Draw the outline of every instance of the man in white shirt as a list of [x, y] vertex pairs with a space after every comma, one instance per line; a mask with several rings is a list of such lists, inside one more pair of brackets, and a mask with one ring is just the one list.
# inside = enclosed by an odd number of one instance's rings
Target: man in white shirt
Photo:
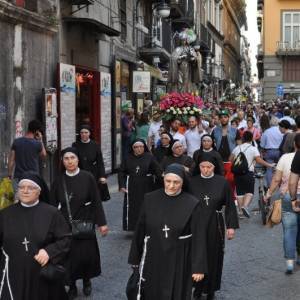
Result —
[[189, 129], [186, 131], [184, 135], [186, 140], [187, 148], [187, 152], [188, 156], [193, 157], [194, 152], [200, 148], [201, 140], [202, 135], [206, 133], [203, 129], [202, 125], [200, 128], [197, 118], [194, 116], [190, 116], [188, 121]]
[[179, 132], [179, 129], [181, 125], [181, 121], [178, 119], [174, 119], [171, 124], [170, 127], [170, 133], [173, 137], [173, 139], [178, 139], [183, 146], [186, 152], [187, 146], [185, 136], [183, 135]]
[[161, 116], [159, 111], [154, 109], [152, 117], [152, 121], [150, 124], [149, 130], [148, 133], [148, 139], [147, 144], [149, 149], [158, 147], [157, 146], [157, 144], [160, 138], [160, 133], [159, 131], [162, 124]]
[[239, 110], [237, 114], [237, 119], [238, 117], [239, 121], [238, 129], [247, 128], [247, 121], [245, 119], [245, 114], [243, 110]]
[[296, 125], [295, 120], [290, 116], [291, 114], [291, 112], [289, 108], [287, 107], [285, 107], [283, 112], [284, 116], [280, 119], [280, 121], [285, 120], [287, 120], [292, 126]]

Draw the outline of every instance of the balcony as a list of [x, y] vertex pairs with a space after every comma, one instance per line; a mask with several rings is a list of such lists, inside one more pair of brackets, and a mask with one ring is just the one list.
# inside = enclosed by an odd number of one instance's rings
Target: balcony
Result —
[[90, 5], [94, 3], [94, 0], [71, 0], [71, 4], [74, 5]]
[[264, 0], [258, 0], [257, 3], [257, 9], [258, 11], [262, 11], [264, 6]]
[[276, 54], [279, 56], [300, 56], [300, 41], [297, 41], [292, 43], [290, 42], [278, 41], [277, 44], [277, 49]]
[[184, 0], [170, 0], [171, 13], [170, 16], [173, 17], [183, 17], [185, 15], [186, 9], [186, 1]]

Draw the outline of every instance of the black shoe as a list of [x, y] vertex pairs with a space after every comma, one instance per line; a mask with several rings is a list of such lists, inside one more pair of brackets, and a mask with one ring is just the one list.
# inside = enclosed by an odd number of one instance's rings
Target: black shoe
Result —
[[92, 291], [91, 281], [89, 280], [83, 280], [83, 292], [85, 296], [90, 296]]
[[208, 295], [207, 293], [207, 296], [206, 300], [214, 300], [215, 298], [215, 293], [209, 293]]
[[75, 299], [78, 295], [78, 293], [76, 285], [71, 285], [69, 290], [68, 293], [69, 300], [71, 300]]
[[287, 269], [289, 270], [286, 270], [285, 274], [288, 275], [292, 275], [293, 274], [293, 270]]
[[247, 208], [246, 207], [242, 207], [241, 209], [245, 217], [250, 218], [250, 214]]

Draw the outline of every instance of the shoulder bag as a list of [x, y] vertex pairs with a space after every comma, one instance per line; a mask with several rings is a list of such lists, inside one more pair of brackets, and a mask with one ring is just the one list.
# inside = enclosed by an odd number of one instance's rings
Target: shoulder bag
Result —
[[268, 227], [272, 227], [281, 223], [282, 219], [282, 201], [283, 200], [279, 199], [273, 202], [270, 208], [269, 212], [267, 216], [267, 220], [266, 225]]
[[78, 240], [87, 240], [94, 239], [95, 237], [95, 228], [94, 224], [90, 221], [78, 220], [73, 220], [70, 207], [70, 203], [65, 181], [64, 177], [63, 180], [63, 186], [65, 197], [66, 205], [68, 213], [69, 221], [71, 226], [72, 234], [72, 238]]

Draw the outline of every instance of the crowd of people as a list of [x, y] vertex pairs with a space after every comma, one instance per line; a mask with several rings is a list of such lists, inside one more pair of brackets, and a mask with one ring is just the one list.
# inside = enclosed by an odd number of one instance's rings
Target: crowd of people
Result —
[[[275, 103], [270, 106], [249, 104], [237, 107], [228, 107], [222, 103], [206, 107], [200, 116], [190, 116], [186, 124], [177, 117], [165, 123], [159, 110], [154, 110], [151, 115], [145, 111], [135, 120], [133, 109], [127, 109], [122, 115], [122, 162], [118, 175], [119, 191], [124, 193], [123, 214], [123, 230], [133, 232], [128, 262], [133, 267], [133, 275], [127, 283], [127, 299], [164, 300], [178, 300], [203, 299], [204, 294], [208, 300], [215, 298], [215, 294], [221, 287], [225, 240], [232, 240], [243, 219], [252, 217], [250, 207], [254, 195], [255, 183], [254, 173], [257, 166], [265, 167], [266, 204], [274, 194], [282, 199], [282, 217], [284, 256], [286, 260], [286, 274], [293, 274], [295, 264], [300, 264], [299, 240], [300, 186], [300, 112], [286, 103]], [[42, 125], [36, 120], [30, 122], [25, 137], [14, 140], [10, 154], [8, 176], [12, 179], [15, 189], [16, 203], [0, 212], [0, 242], [2, 250], [0, 265], [2, 272], [0, 291], [0, 299], [43, 299], [75, 299], [78, 295], [77, 280], [82, 280], [84, 294], [88, 296], [92, 294], [91, 278], [98, 276], [101, 272], [100, 253], [95, 228], [104, 236], [109, 232], [101, 199], [103, 188], [107, 183], [101, 148], [91, 138], [91, 128], [85, 124], [79, 129], [79, 140], [61, 151], [61, 171], [49, 188], [39, 174], [39, 159], [46, 156], [42, 133]]]
[[[144, 281], [144, 299], [164, 299], [164, 295], [174, 295], [167, 299], [190, 299], [192, 288], [184, 281], [183, 270], [189, 271], [194, 282], [193, 299], [201, 299], [203, 293], [207, 295], [206, 299], [214, 299], [215, 292], [220, 289], [224, 254], [225, 238], [233, 239], [240, 220], [251, 217], [252, 213], [249, 207], [253, 199], [255, 188], [255, 171], [256, 167], [265, 168], [266, 205], [273, 194], [282, 199], [282, 217], [284, 256], [286, 260], [286, 274], [292, 274], [296, 263], [300, 264], [299, 247], [299, 203], [297, 199], [300, 190], [296, 188], [299, 180], [300, 170], [296, 161], [300, 159], [300, 152], [294, 155], [299, 148], [300, 117], [298, 109], [289, 107], [287, 103], [275, 103], [270, 106], [249, 104], [234, 108], [221, 105], [209, 107], [198, 117], [190, 116], [186, 124], [179, 117], [165, 123], [159, 111], [153, 111], [153, 120], [148, 122], [149, 127], [147, 139], [135, 136], [136, 126], [132, 114], [130, 120], [124, 114], [123, 125], [129, 125], [127, 133], [131, 131], [131, 146], [122, 149], [126, 160], [119, 175], [121, 189], [124, 193], [124, 223], [134, 224], [135, 232], [129, 258], [129, 262]], [[194, 196], [198, 202], [185, 218], [184, 225], [180, 220], [185, 211], [182, 206], [181, 197], [188, 199], [187, 194]], [[189, 236], [189, 260], [175, 260], [176, 255], [181, 258], [181, 236]], [[165, 282], [158, 274], [165, 274], [168, 270], [172, 274], [169, 282]], [[164, 257], [165, 266], [159, 266], [158, 257]], [[195, 232], [193, 225], [200, 227], [206, 232]], [[134, 192], [134, 196], [130, 196], [130, 187]], [[182, 270], [180, 274], [176, 274], [176, 268]], [[147, 159], [147, 166], [141, 162]], [[132, 229], [124, 227], [125, 231]], [[197, 251], [193, 252], [194, 246]]]

